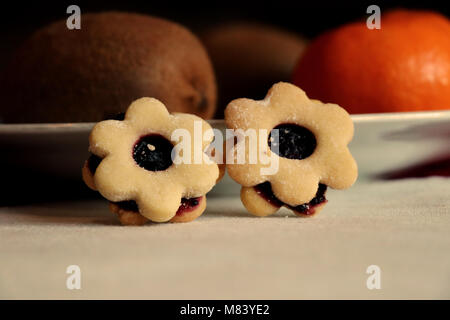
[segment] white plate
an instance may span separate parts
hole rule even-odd
[[[424,112],[351,115],[355,125],[355,135],[350,145],[350,149],[358,164],[359,170],[359,181],[366,181],[387,173],[441,157],[450,156],[450,111]],[[65,124],[0,124],[0,144],[3,170],[18,170],[22,168],[62,179],[81,180],[80,172],[82,164],[88,156],[88,135],[94,123],[67,123]],[[213,191],[217,194],[237,194],[239,189],[232,186],[231,179],[227,178]],[[225,125],[222,119],[209,121],[213,127],[223,130]]]

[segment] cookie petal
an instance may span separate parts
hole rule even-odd
[[[158,185],[158,189],[148,188],[140,190],[135,200],[137,203],[139,208],[140,214],[154,222],[166,222],[174,217],[181,203],[181,189],[173,184],[169,184],[167,185]]]
[[[313,199],[316,194],[318,188],[319,178],[314,168],[310,168],[306,165],[302,168],[300,167],[296,168],[292,166],[284,166],[282,160],[278,173],[270,180],[272,187],[272,189],[277,198],[286,203],[292,206],[295,206],[306,203]]]
[[[248,211],[254,215],[262,217],[267,216],[276,212],[279,210],[279,207],[272,204],[266,200],[260,195],[257,193],[253,187],[242,187],[240,195],[242,203]]]
[[[107,199],[114,202],[129,200],[133,199],[137,190],[135,181],[129,177],[133,175],[134,168],[128,164],[128,161],[118,155],[110,155],[102,160],[95,173],[94,177],[95,185],[100,193]]]
[[[171,129],[171,137],[175,130],[180,129],[186,130],[190,133],[191,139],[191,144],[197,143],[201,148],[203,150],[211,143],[214,137],[214,132],[211,126],[205,121],[201,118],[195,115],[183,113],[174,113],[171,116],[171,121],[170,125]]]
[[[316,130],[316,135],[325,139],[331,140],[338,144],[338,143],[345,147],[353,138],[354,130],[354,125],[349,115],[346,110],[335,104],[323,104],[319,102],[314,104],[312,107],[314,111],[315,124]]]
[[[144,132],[151,132],[149,131],[159,132],[160,130],[167,131],[164,130],[169,122],[169,118],[170,114],[164,104],[158,100],[153,98],[144,97],[134,101],[130,106],[127,111],[125,115],[125,122],[137,132],[139,133]]]
[[[100,157],[104,157],[111,153],[117,152],[121,147],[117,142],[118,139],[123,140],[124,135],[127,136],[129,135],[129,129],[124,122],[115,120],[105,120],[107,121],[102,121],[96,124],[92,130],[89,137],[89,141],[90,145],[89,150],[94,154]]]
[[[269,106],[265,104],[264,100],[258,101],[253,100],[244,98],[234,100],[228,104],[224,112],[225,116],[225,120],[227,128],[232,129],[240,129],[244,130],[251,129],[257,129],[262,120],[266,119],[268,116],[268,112],[270,112]]]
[[[215,184],[219,176],[219,169],[217,163],[213,163],[209,164],[184,164],[176,165],[175,171],[177,172],[172,177],[177,180],[178,184],[183,187],[183,197],[189,198],[202,196],[203,195],[210,191]]]
[[[280,112],[284,113],[287,110],[291,111],[289,110],[293,107],[311,103],[304,91],[298,87],[292,84],[284,82],[280,82],[275,84],[274,84],[268,93],[266,99],[269,99],[271,107],[276,110],[277,113]]]
[[[321,181],[323,183],[334,189],[346,189],[353,185],[357,179],[358,173],[356,161],[355,161],[347,147],[329,149],[328,157],[322,157],[323,169]]]

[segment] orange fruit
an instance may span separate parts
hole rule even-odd
[[[450,20],[440,14],[426,11],[411,11],[400,9],[381,15],[381,29],[368,29],[365,22],[351,23],[321,35],[312,43],[298,63],[293,76],[293,83],[304,89],[311,98],[339,104],[351,113],[370,113],[450,109]]]

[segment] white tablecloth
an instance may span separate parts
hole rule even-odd
[[[185,224],[152,224],[141,227],[120,227],[104,201],[83,201],[0,208],[0,298],[62,298],[229,299],[376,298],[450,298],[450,178],[428,178],[359,183],[347,191],[328,191],[329,202],[320,214],[313,218],[298,218],[283,210],[274,216],[262,218],[247,215],[238,198],[208,198],[208,210],[196,221]],[[79,265],[81,272],[81,290],[66,289],[66,268],[70,265]],[[366,286],[368,265],[378,265],[381,270],[381,290],[369,290]]]

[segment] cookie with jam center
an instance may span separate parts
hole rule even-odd
[[[141,98],[131,104],[122,120],[107,120],[96,123],[89,137],[91,155],[85,163],[82,170],[83,179],[90,188],[96,190],[110,202],[110,210],[117,214],[122,224],[129,225],[142,225],[149,221],[158,222],[185,222],[193,220],[202,214],[206,207],[206,194],[215,185],[219,175],[218,165],[212,161],[195,162],[195,143],[201,143],[201,150],[206,150],[212,139],[199,141],[195,141],[194,127],[200,123],[203,133],[211,129],[208,123],[196,116],[182,113],[170,114],[161,102],[152,98]],[[191,135],[191,143],[184,147],[191,148],[192,157],[184,161],[175,161],[174,156],[180,151],[177,141],[172,141],[172,134],[179,129]]]
[[[353,123],[348,113],[338,105],[309,99],[304,91],[289,83],[280,82],[272,86],[264,100],[255,100],[243,98],[231,101],[225,110],[225,120],[227,128],[242,132],[236,141],[230,155],[231,161],[227,161],[227,169],[229,176],[241,185],[241,200],[248,211],[257,216],[266,216],[277,212],[280,207],[284,206],[300,216],[312,216],[321,210],[327,202],[325,194],[328,187],[336,189],[347,189],[357,180],[357,165],[348,148],[348,143],[352,140],[354,129]],[[258,156],[257,162],[251,162],[252,156],[249,152],[256,152],[252,145],[256,147],[258,155],[264,155],[271,161],[264,161]],[[244,164],[239,162],[239,153],[243,151],[245,158]],[[246,132],[255,132],[254,137]],[[269,133],[264,136],[261,132]]]

